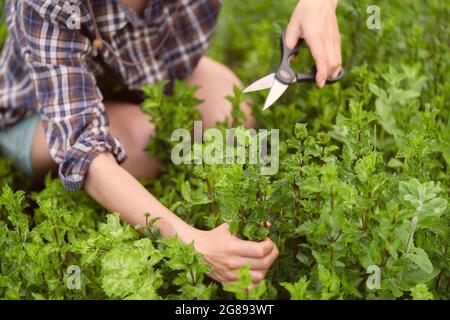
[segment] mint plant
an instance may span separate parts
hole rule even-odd
[[[441,1],[379,1],[378,5],[389,12],[383,18],[383,30],[367,30],[366,23],[367,0],[341,1],[338,8],[346,76],[341,83],[320,90],[311,85],[292,86],[275,106],[263,112],[264,94],[243,95],[236,87],[228,99],[232,106],[232,127],[242,133],[244,116],[238,107],[245,101],[250,102],[259,128],[280,130],[279,172],[270,176],[260,175],[261,164],[249,162],[226,164],[200,162],[175,164],[171,160],[171,152],[176,143],[170,139],[175,128],[193,132],[194,121],[200,120],[195,87],[188,87],[185,82],[175,81],[171,94],[167,95],[166,83],[143,87],[146,97],[142,109],[156,128],[156,136],[149,141],[148,153],[159,157],[164,165],[158,177],[141,183],[173,212],[196,228],[208,230],[228,222],[230,232],[243,239],[257,241],[270,237],[279,248],[280,255],[260,285],[252,288],[248,266],[237,271],[240,280],[223,286],[207,277],[210,270],[192,244],[182,244],[176,237],[162,238],[155,227],[152,212],[148,212],[146,225],[134,228],[120,221],[119,215],[105,211],[84,192],[66,192],[58,180],[48,176],[43,187],[33,186],[11,166],[12,161],[0,157],[0,298],[5,299],[410,299],[449,299],[450,259],[450,111],[448,95],[450,91],[449,34],[446,28],[450,9]],[[276,67],[279,59],[274,54],[278,37],[292,8],[292,1],[280,0],[274,8],[273,1],[263,0],[255,2],[226,1],[216,36],[208,53],[233,68],[245,84]],[[213,142],[205,141],[201,146],[193,143],[189,159],[205,154]],[[314,62],[307,54],[296,59],[299,69]],[[6,26],[3,18],[0,22],[0,48],[5,40]],[[219,123],[216,128],[226,137],[227,123]],[[373,277],[379,277],[379,286],[370,286]],[[80,274],[69,272],[75,265]],[[243,147],[248,151],[250,142],[246,140]],[[226,147],[237,150],[234,143]]]

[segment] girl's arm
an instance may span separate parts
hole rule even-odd
[[[265,276],[269,268],[278,255],[278,250],[272,241],[268,238],[260,243],[241,240],[229,233],[226,224],[211,231],[202,231],[194,228],[183,221],[164,206],[143,187],[139,182],[117,163],[114,157],[108,153],[100,153],[91,163],[85,181],[85,190],[96,200],[108,210],[120,213],[122,219],[133,225],[139,224],[145,225],[145,213],[149,213],[152,218],[160,218],[154,225],[160,229],[162,236],[172,236],[177,234],[181,241],[188,243],[194,242],[196,250],[202,253],[206,262],[212,267],[211,277],[220,282],[229,282],[237,279],[233,271],[248,262],[251,264],[251,273],[255,282],[261,281]]]
[[[183,242],[188,243],[194,241],[194,228],[191,227],[178,217],[173,214],[146,190],[133,176],[120,166],[117,163],[114,157],[109,153],[102,153],[93,160],[88,171],[85,182],[85,190],[105,208],[110,211],[120,213],[121,219],[132,225],[145,225],[145,213],[149,213],[152,218],[161,218],[156,224],[163,236],[172,236],[178,233],[178,235]]]

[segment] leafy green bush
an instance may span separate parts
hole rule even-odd
[[[71,193],[64,191],[59,181],[47,178],[45,189],[36,193],[17,191],[24,184],[5,161],[0,162],[0,182],[4,185],[0,199],[0,297],[24,299],[105,299],[109,298],[176,299],[256,298],[303,299],[449,299],[450,263],[450,211],[449,207],[450,175],[449,35],[445,28],[450,9],[442,1],[380,1],[383,30],[369,30],[366,26],[368,0],[342,1],[339,10],[345,66],[348,72],[342,83],[321,90],[305,85],[292,87],[279,103],[267,111],[261,112],[265,94],[252,94],[254,113],[261,128],[280,128],[280,171],[274,176],[260,176],[257,165],[175,165],[169,163],[158,180],[143,181],[147,188],[175,213],[198,228],[210,229],[226,221],[234,232],[247,239],[260,240],[268,234],[280,248],[280,257],[270,270],[266,280],[253,290],[246,290],[250,277],[246,268],[239,270],[240,281],[221,287],[204,276],[208,269],[191,245],[182,245],[174,238],[161,239],[150,221],[139,232],[119,222],[116,214],[107,214],[83,192]],[[210,55],[233,67],[245,82],[250,82],[277,66],[277,38],[295,2],[282,0],[274,8],[272,0],[255,2],[226,1]],[[173,143],[169,138],[174,128],[192,129],[192,122],[199,116],[195,109],[194,91],[177,82],[174,98],[161,95],[162,86],[146,87],[148,98],[141,108],[157,126],[158,137],[149,144],[150,151],[168,160]],[[378,289],[369,289],[366,283],[371,280],[370,266],[379,267],[381,282]],[[81,278],[80,289],[69,289],[73,279],[70,266],[79,266]],[[302,54],[295,62],[306,70],[312,62],[308,54]],[[236,97],[230,99],[236,109],[244,97],[236,92]],[[270,230],[259,223],[266,219],[272,223]]]

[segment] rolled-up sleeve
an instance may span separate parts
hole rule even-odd
[[[111,152],[119,164],[126,160],[126,153],[122,144],[108,130],[108,120],[102,100],[102,95],[97,85],[95,76],[89,72],[85,64],[86,57],[92,51],[91,42],[78,30],[70,30],[64,22],[65,16],[62,8],[55,5],[50,1],[46,4],[53,7],[41,8],[35,8],[31,5],[24,4],[22,8],[23,53],[29,67],[39,103],[39,111],[52,158],[56,161],[62,183],[67,190],[75,191],[83,188],[85,177],[91,162],[100,152]]]

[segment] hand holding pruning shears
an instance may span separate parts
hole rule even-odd
[[[340,37],[339,29],[336,14],[336,8],[339,0],[301,0],[296,7],[286,30],[286,46],[292,50],[301,38],[305,39],[317,66],[316,82],[319,87],[323,87],[328,78],[336,77],[340,72],[342,63]]]
[[[271,89],[265,104],[264,109],[266,109],[276,102],[281,95],[285,92],[290,84],[305,82],[316,82],[318,86],[322,88],[327,84],[333,83],[341,79],[344,75],[344,71],[341,66],[342,62],[341,57],[340,35],[335,12],[338,0],[301,0],[298,4],[293,13],[288,26],[281,39],[282,60],[279,69],[275,73],[267,75],[244,89],[246,93],[260,90]],[[296,56],[304,40],[309,47],[316,64],[308,73],[297,73],[290,66],[291,59]]]

